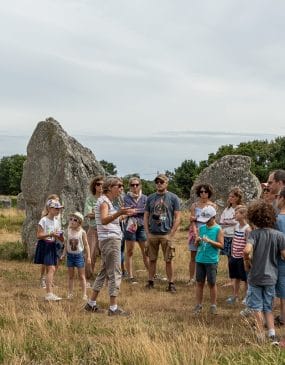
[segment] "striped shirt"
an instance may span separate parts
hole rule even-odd
[[[234,235],[232,243],[232,257],[237,258],[243,258],[244,254],[243,251],[245,247],[246,243],[246,230],[250,227],[249,224],[245,224],[242,228],[238,222],[235,227]]]
[[[108,215],[111,215],[116,213],[117,211],[114,207],[112,203],[106,195],[102,195],[97,201],[95,207],[95,218],[97,225],[97,230],[99,242],[110,238],[122,239],[122,233],[120,225],[119,218],[114,219],[113,221],[108,224],[104,225],[102,224],[101,219],[101,215],[100,208],[103,203],[107,203],[108,207]]]

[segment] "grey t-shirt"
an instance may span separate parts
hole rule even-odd
[[[262,286],[269,285],[275,285],[277,281],[278,273],[278,257],[280,257],[280,252],[285,249],[285,236],[280,232],[276,230],[269,228],[263,228],[259,229],[256,229],[250,232],[248,239],[248,242],[253,245],[252,267],[249,272],[248,279],[248,283],[252,285]]]
[[[167,234],[170,232],[173,225],[174,217],[174,211],[180,211],[180,202],[177,196],[173,193],[167,191],[166,193],[162,194],[154,193],[149,196],[148,197],[146,202],[145,211],[149,213],[149,229],[150,233],[159,235],[160,234]]]

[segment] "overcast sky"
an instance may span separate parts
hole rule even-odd
[[[204,160],[222,144],[234,144],[255,139],[272,139],[285,133],[285,36],[285,0],[239,0],[127,0],[2,0],[0,4],[0,122],[0,157],[17,153],[26,153],[26,145],[38,122],[50,116],[58,120],[66,131],[92,150],[98,159],[105,159],[116,164],[120,175],[135,172],[151,177],[158,171],[171,170],[179,166],[184,159]]]

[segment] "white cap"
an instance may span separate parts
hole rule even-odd
[[[198,222],[207,223],[211,218],[215,217],[217,213],[214,207],[210,205],[203,208],[200,215],[197,219]]]

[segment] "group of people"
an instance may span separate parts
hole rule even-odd
[[[59,260],[63,260],[66,255],[69,276],[68,299],[73,297],[73,288],[74,268],[77,268],[81,282],[86,311],[97,312],[104,311],[98,306],[97,298],[105,282],[107,282],[110,300],[108,315],[129,315],[116,304],[122,277],[122,249],[125,243],[126,259],[126,267],[129,283],[137,283],[134,275],[132,258],[136,241],[138,242],[144,264],[148,272],[147,289],[153,289],[159,250],[160,245],[163,253],[168,284],[166,290],[172,293],[176,292],[173,269],[173,259],[175,255],[174,237],[180,223],[181,216],[180,201],[178,197],[167,190],[168,177],[160,173],[155,179],[156,192],[147,197],[142,192],[141,180],[137,177],[131,177],[129,181],[129,191],[124,195],[122,179],[115,177],[95,176],[90,185],[90,194],[85,201],[84,216],[79,212],[70,213],[68,229],[63,233],[61,228],[59,216],[62,206],[57,196],[48,197],[43,216],[39,222],[37,233],[38,240],[35,257],[35,263],[41,264],[42,282],[45,273],[46,300],[61,300],[52,291],[54,274]],[[268,334],[272,341],[276,339],[272,309],[275,296],[275,288],[280,299],[280,315],[274,320],[280,325],[285,325],[285,245],[285,170],[278,170],[271,173],[266,184],[262,184],[263,192],[261,199],[252,202],[247,206],[242,203],[242,191],[238,188],[234,188],[229,192],[227,205],[218,220],[216,204],[211,200],[214,192],[211,185],[206,183],[196,186],[197,201],[190,208],[188,245],[190,253],[188,285],[196,285],[196,304],[193,312],[198,315],[202,310],[203,291],[206,279],[210,290],[210,312],[214,315],[217,311],[217,291],[216,278],[220,254],[228,256],[228,267],[233,293],[227,300],[227,304],[233,304],[239,299],[240,283],[244,281],[245,293],[244,303],[247,307],[246,315],[252,313],[256,321],[260,337],[264,336],[263,327],[265,319],[268,330]],[[87,281],[91,279],[95,271],[95,262],[100,255],[101,267],[94,281],[92,295],[88,300],[86,293]],[[84,218],[88,219],[89,226],[86,234],[82,226]]]

